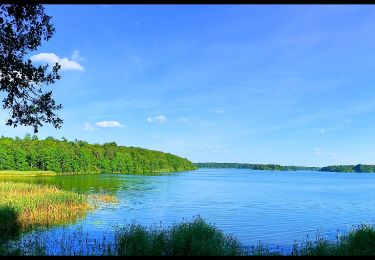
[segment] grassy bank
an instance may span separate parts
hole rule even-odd
[[[178,224],[174,224],[171,228],[163,228],[155,226],[145,227],[138,224],[134,224],[126,226],[117,231],[116,238],[116,249],[115,251],[117,255],[155,255],[162,256],[171,255],[175,256],[208,255],[242,255],[240,243],[233,237],[225,234],[219,229],[213,225],[207,224],[203,219],[199,217],[190,222],[186,221]]]
[[[6,176],[15,177],[20,176],[24,177],[28,177],[45,176],[53,176],[57,175],[55,172],[51,171],[25,171],[7,170],[2,170],[4,171],[0,171],[0,177],[8,177]]]
[[[375,230],[374,226],[363,225],[345,234],[338,236],[336,241],[329,240],[319,237],[314,241],[308,241],[299,244],[295,243],[289,252],[273,251],[262,243],[252,247],[245,247],[234,237],[226,234],[214,225],[206,223],[202,218],[198,217],[190,221],[186,221],[167,227],[163,227],[154,225],[146,227],[135,223],[118,228],[113,241],[105,238],[101,241],[90,239],[88,233],[86,236],[79,231],[75,234],[68,236],[55,236],[45,237],[41,233],[19,244],[15,243],[0,246],[0,255],[49,255],[46,245],[56,245],[56,251],[51,255],[113,255],[117,256],[140,255],[166,256],[171,255],[185,255],[190,256],[194,255],[267,256],[283,255],[302,256],[342,256],[375,255]]]
[[[293,249],[290,255],[303,256],[358,256],[375,255],[375,230],[374,226],[368,225],[361,225],[356,229],[351,231],[347,234],[338,237],[336,241],[327,240],[321,237],[317,238],[314,242],[310,241],[303,243],[300,245],[295,244]]]
[[[21,231],[28,230],[31,228],[43,226],[44,227],[59,224],[63,224],[71,222],[84,215],[91,207],[88,202],[88,197],[77,193],[61,190],[53,186],[44,186],[33,184],[5,182],[0,182],[0,233],[4,238],[18,235]]]

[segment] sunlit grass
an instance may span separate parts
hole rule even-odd
[[[94,195],[89,195],[89,199],[90,198],[92,199],[94,204],[101,203],[118,203],[118,198],[115,196],[108,194],[92,194]]]
[[[26,177],[25,176],[31,177],[34,176],[51,176],[58,175],[54,172],[52,171],[25,171],[7,170],[2,170],[4,171],[0,171],[0,176],[13,176],[11,177],[20,176]]]
[[[52,225],[68,223],[84,216],[86,212],[92,208],[88,202],[88,196],[72,192],[61,190],[54,186],[7,182],[0,182],[0,232],[4,234],[10,234],[29,229],[38,226],[47,227]]]

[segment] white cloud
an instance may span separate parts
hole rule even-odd
[[[54,53],[39,53],[39,54],[31,56],[30,58],[32,61],[43,62],[51,63],[51,64],[59,62],[60,58]]]
[[[54,53],[40,53],[30,57],[31,60],[37,62],[45,62],[51,65],[53,65],[58,62],[61,66],[61,70],[69,70],[84,71],[84,68],[77,62],[69,59],[65,57],[61,58]]]
[[[326,129],[325,128],[321,128],[320,131],[320,133],[325,133],[326,131]]]
[[[314,149],[315,155],[319,156],[320,154],[321,156],[321,152],[319,147],[317,147]]]
[[[146,121],[149,123],[160,123],[158,124],[164,123],[168,120],[167,119],[164,115],[159,115],[157,116],[151,117],[147,117]]]
[[[85,131],[93,131],[96,129],[89,123],[85,123],[83,128],[81,128]]]
[[[123,127],[123,126],[120,122],[116,121],[101,121],[96,123],[96,126],[103,128],[110,128],[119,127]]]
[[[84,59],[84,58],[80,56],[80,51],[78,50],[74,50],[71,56],[71,60],[79,62],[77,61],[83,61]]]

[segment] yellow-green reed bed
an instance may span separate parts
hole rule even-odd
[[[89,196],[92,200],[94,205],[102,203],[118,203],[118,198],[112,195],[108,194],[96,194],[92,195],[89,195]]]
[[[87,211],[92,208],[88,202],[88,196],[68,191],[61,190],[54,186],[20,183],[4,182],[0,182],[0,236],[16,234],[20,231],[33,227],[40,226],[48,226],[58,224],[64,224],[75,220],[84,216]]]
[[[25,171],[7,170],[2,170],[4,171],[0,171],[0,176],[37,176],[52,176],[57,175],[55,172],[51,171]]]

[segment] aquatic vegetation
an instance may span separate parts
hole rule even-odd
[[[156,226],[146,227],[136,224],[132,224],[124,227],[117,231],[116,236],[116,255],[185,255],[189,256],[194,255],[239,255],[243,254],[240,243],[234,237],[225,234],[215,226],[208,224],[200,217],[197,217],[191,221],[186,221],[176,224],[169,228],[164,228]]]
[[[86,212],[93,207],[89,205],[87,196],[72,192],[61,190],[54,186],[20,183],[4,182],[0,182],[0,232],[4,237],[8,235],[15,235],[21,231],[30,229],[34,227],[47,227],[52,225],[69,223],[84,216]]]
[[[88,233],[84,233],[79,228],[72,234],[64,234],[60,236],[51,236],[38,232],[21,241],[10,241],[0,245],[0,255],[92,255],[111,256],[150,255],[154,256],[181,255],[213,255],[254,256],[280,256],[284,255],[301,256],[335,256],[346,255],[350,256],[367,255],[375,255],[375,227],[368,225],[361,225],[347,233],[338,236],[336,241],[328,240],[317,234],[315,241],[308,240],[299,244],[295,243],[290,251],[271,250],[266,244],[259,242],[256,246],[246,247],[235,238],[226,234],[214,225],[206,223],[201,217],[197,217],[192,220],[174,224],[170,227],[164,227],[156,225],[145,226],[135,223],[129,224],[118,228],[113,239],[109,239],[104,236],[101,240],[92,238]],[[53,252],[47,252],[47,244],[57,245]]]
[[[59,236],[51,236],[45,237],[43,233],[37,233],[18,243],[9,243],[4,247],[2,252],[0,247],[0,255],[48,255],[46,248],[46,244],[52,244],[57,246],[52,255],[113,255],[117,256],[132,255],[235,255],[241,255],[245,252],[241,247],[240,243],[233,237],[225,234],[215,226],[207,223],[200,217],[197,217],[191,221],[185,221],[175,224],[170,227],[164,227],[153,225],[148,227],[135,223],[129,224],[119,228],[118,227],[113,240],[104,237],[100,240],[90,238],[89,234],[85,234],[79,229],[72,234]]]
[[[336,241],[331,241],[318,236],[315,242],[309,241],[303,243],[299,246],[295,244],[291,254],[299,256],[328,256],[332,255],[343,256],[347,255],[350,256],[375,255],[375,230],[374,226],[370,225],[363,224],[358,227],[345,234],[338,236]]]
[[[90,198],[92,199],[94,204],[99,203],[118,203],[118,198],[115,196],[108,194],[92,194],[94,195],[89,195],[89,199]]]
[[[55,172],[51,171],[23,171],[7,170],[3,170],[1,171],[0,172],[0,177],[7,177],[7,176],[11,177],[15,177],[20,176],[18,177],[23,177],[44,176],[53,176],[57,175]]]

